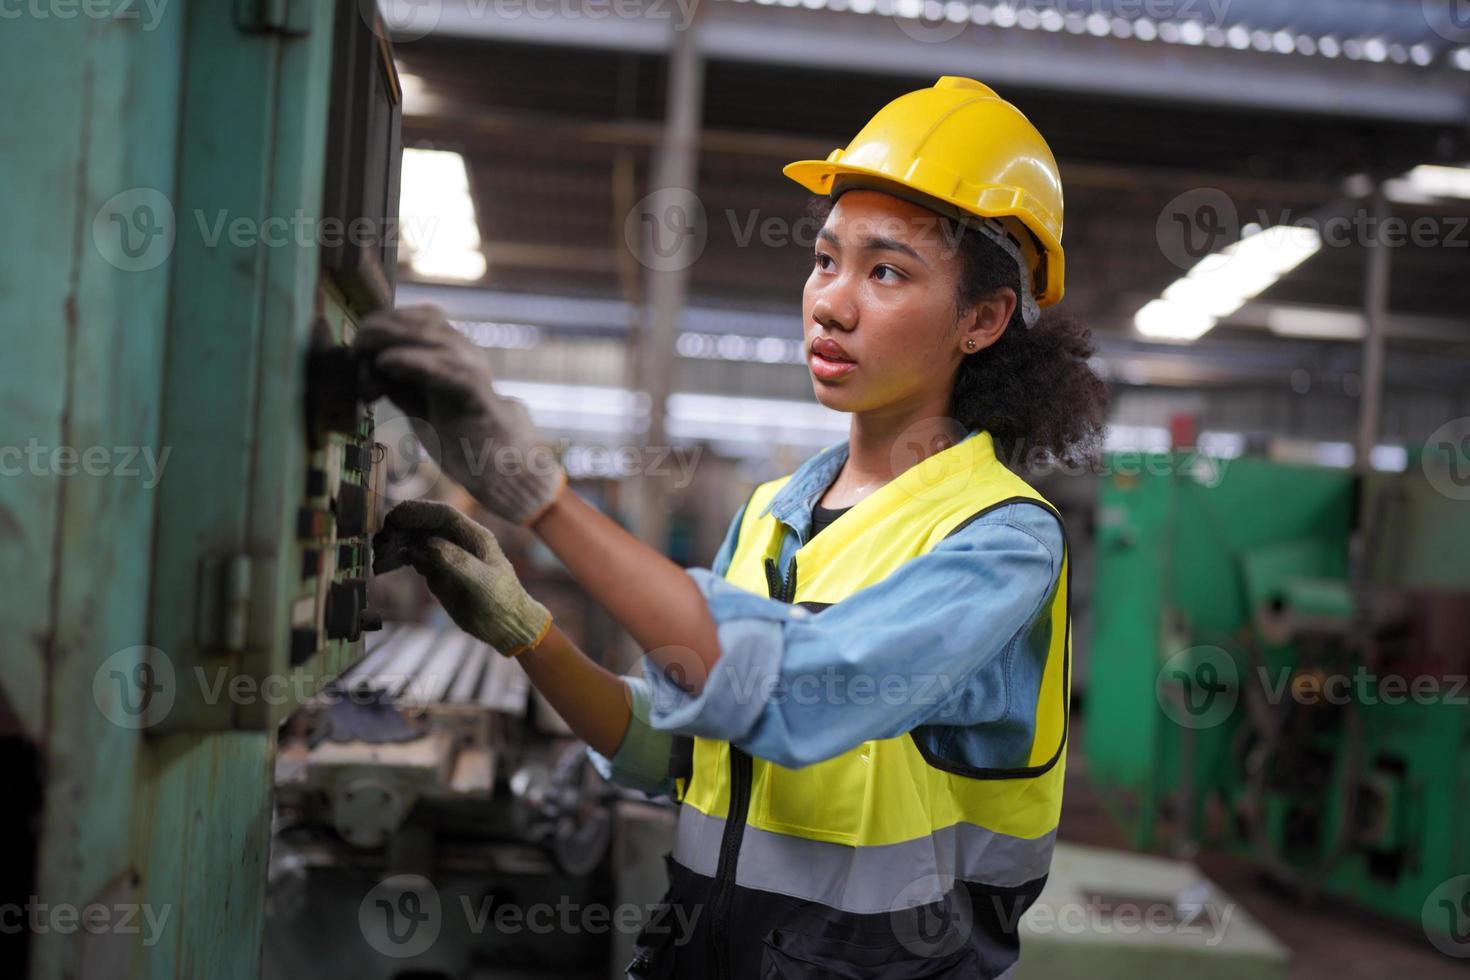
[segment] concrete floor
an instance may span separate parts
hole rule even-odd
[[[1388,976],[1432,980],[1470,977],[1470,960],[1455,960],[1439,954],[1417,928],[1370,914],[1336,903],[1310,905],[1267,882],[1247,863],[1231,855],[1205,854],[1196,862],[1205,873],[1292,951],[1291,977],[1295,980],[1382,980]],[[1069,752],[1067,779],[1059,837],[1076,843],[1127,849],[1123,834],[1099,802],[1086,777],[1086,760],[1076,747]],[[1079,718],[1073,718],[1072,746],[1081,746]]]

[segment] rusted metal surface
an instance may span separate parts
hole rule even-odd
[[[41,4],[18,9],[0,32],[0,84],[14,93],[0,150],[0,217],[24,238],[0,266],[0,319],[7,343],[0,370],[0,567],[5,759],[32,758],[42,815],[30,838],[7,841],[36,866],[0,900],[49,909],[24,932],[27,966],[7,976],[251,979],[259,974],[275,744],[258,691],[242,705],[223,687],[200,693],[195,593],[210,559],[234,570],[232,597],[248,607],[209,666],[261,674],[283,654],[291,591],[300,585],[295,512],[307,458],[300,395],[304,340],[317,303],[319,261],[314,245],[240,246],[204,234],[222,211],[230,219],[319,212],[322,187],[334,5],[294,3],[291,31],[242,31],[230,3],[88,7],[61,18]],[[310,666],[324,676],[347,665],[362,647],[341,641]],[[162,731],[185,718],[218,720],[171,735]],[[230,730],[253,717],[255,730]]]

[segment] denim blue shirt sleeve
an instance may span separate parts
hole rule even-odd
[[[914,730],[942,757],[980,767],[1012,768],[1029,753],[1036,699],[1050,638],[1050,618],[1042,614],[1057,584],[1064,547],[1061,525],[1048,509],[1018,501],[986,513],[880,581],[817,613],[740,589],[708,570],[688,569],[706,597],[718,628],[721,654],[698,696],[691,696],[644,657],[651,726],[661,731],[729,740],[751,754],[793,768],[831,758],[869,739],[893,737]]]
[[[619,747],[610,760],[589,747],[586,751],[590,761],[605,779],[653,795],[673,795],[673,781],[668,775],[672,736],[669,732],[656,729],[649,724],[650,691],[648,682],[643,677],[625,676],[621,679],[629,689],[632,714],[628,728]],[[732,521],[712,563],[712,571],[721,576],[726,572],[732,557],[745,511],[743,506]]]
[[[616,755],[610,761],[588,749],[593,762],[606,778],[652,793],[672,793],[673,783],[666,775],[672,733],[726,739],[754,755],[794,768],[836,756],[866,740],[913,732],[936,757],[977,768],[1010,768],[1025,764],[1034,730],[1036,700],[1050,642],[1050,619],[1043,614],[1058,582],[1065,545],[1062,527],[1052,511],[1030,503],[1009,503],[972,521],[927,553],[912,559],[883,580],[818,613],[740,589],[724,580],[745,510],[735,516],[710,570],[687,570],[705,596],[717,625],[721,654],[698,697],[691,696],[644,657],[644,678],[624,677],[633,691],[634,717]],[[823,450],[796,470],[771,507],[787,526],[781,566],[810,534],[811,510],[846,461],[846,442]]]

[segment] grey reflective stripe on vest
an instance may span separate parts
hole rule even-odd
[[[971,824],[955,824],[924,838],[894,844],[857,847],[775,833],[746,824],[736,872],[736,885],[791,896],[853,913],[870,914],[926,904],[941,899],[958,879],[1001,887],[1019,887],[1048,874],[1056,831],[1033,840],[1008,836]],[[726,821],[685,804],[680,809],[674,859],[696,874],[714,877]]]

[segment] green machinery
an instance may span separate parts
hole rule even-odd
[[[376,625],[363,599],[376,492],[371,422],[342,367],[354,321],[392,298],[401,98],[388,45],[372,3],[271,0],[145,4],[118,2],[15,7],[0,30],[0,84],[12,94],[0,154],[0,212],[15,241],[0,266],[3,408],[0,412],[0,658],[0,745],[11,787],[4,822],[14,859],[2,882],[6,977],[246,978],[259,976],[277,722],[362,653],[362,634]]]
[[[1454,480],[1463,459],[1415,459],[1406,472],[1367,475],[1245,458],[1226,460],[1176,453],[1111,456],[1100,492],[1093,658],[1085,708],[1085,752],[1090,778],[1135,845],[1189,855],[1197,848],[1228,848],[1248,855],[1271,875],[1310,894],[1326,894],[1454,936],[1469,926],[1430,907],[1447,882],[1470,871],[1470,694],[1470,561],[1470,513]]]

